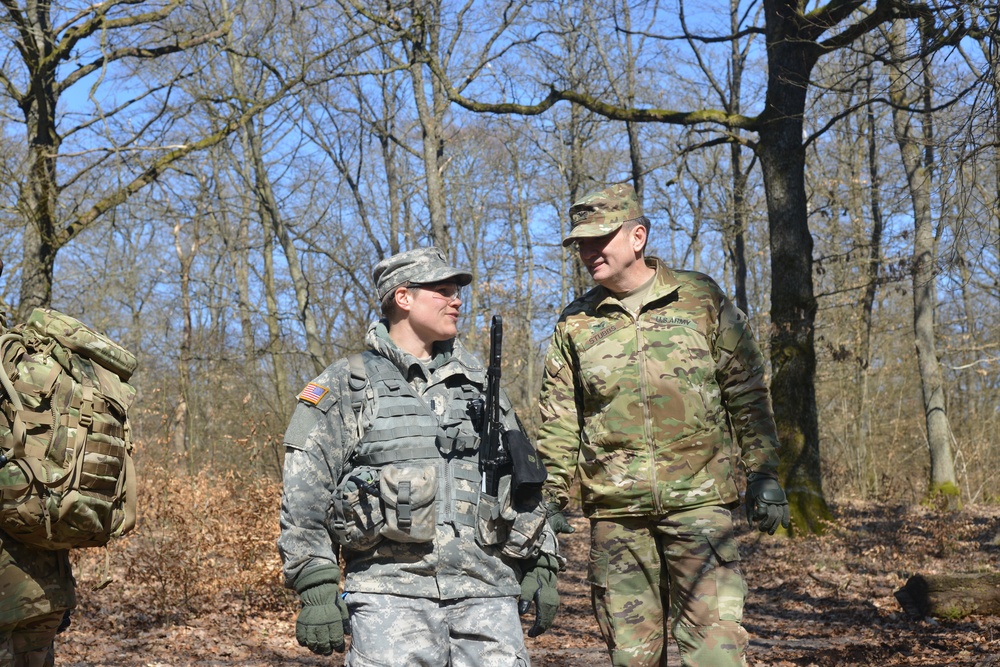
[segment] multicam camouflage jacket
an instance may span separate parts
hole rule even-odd
[[[450,345],[437,345],[435,358],[424,364],[394,345],[383,323],[375,323],[365,339],[371,350],[365,363],[377,372],[368,381],[395,388],[396,397],[367,400],[359,418],[352,407],[350,360],[342,359],[330,366],[304,389],[285,436],[286,455],[278,547],[283,560],[286,585],[292,589],[303,575],[337,563],[341,551],[346,563],[345,589],[350,592],[382,593],[436,599],[513,596],[520,593],[516,563],[501,554],[499,545],[480,546],[476,538],[475,515],[479,498],[478,439],[468,414],[468,399],[482,395],[486,369],[456,340]],[[418,471],[433,469],[446,498],[437,498],[436,516],[425,529],[427,541],[411,542],[377,538],[377,544],[357,544],[355,549],[340,547],[332,537],[330,510],[336,487],[351,474],[361,475],[364,463],[387,479],[386,463],[400,467],[412,464]],[[538,547],[547,552],[558,551],[554,536],[546,525]],[[507,428],[515,428],[518,422],[505,395],[500,399]],[[383,501],[392,489],[382,484]],[[378,373],[384,373],[388,361],[390,372],[380,381]],[[538,524],[544,524],[544,507]],[[422,492],[412,489],[413,498]]]
[[[776,473],[778,444],[768,389],[764,380],[764,360],[745,315],[728,300],[713,279],[696,272],[671,270],[654,258],[646,258],[657,274],[636,318],[609,292],[599,285],[569,305],[558,320],[546,359],[540,406],[543,421],[537,444],[549,473],[545,496],[564,507],[574,475],[579,474],[584,512],[590,519],[659,514],[675,509],[732,503],[738,499],[733,467],[741,462],[747,472]]]

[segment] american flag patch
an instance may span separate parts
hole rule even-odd
[[[327,388],[314,383],[310,382],[302,391],[298,396],[299,399],[310,403],[316,406],[328,392]]]

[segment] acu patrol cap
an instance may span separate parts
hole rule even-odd
[[[471,283],[473,277],[469,272],[450,266],[441,251],[435,247],[426,247],[402,252],[380,261],[374,268],[372,274],[380,302],[395,288],[411,284],[425,284],[452,281],[461,287]]]
[[[600,237],[616,231],[627,221],[642,219],[643,215],[635,190],[631,184],[617,184],[587,195],[572,205],[570,209],[571,232],[562,242],[562,246],[568,246],[578,239]]]

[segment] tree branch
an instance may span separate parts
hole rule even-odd
[[[215,30],[192,38],[187,41],[154,48],[128,47],[113,50],[88,64],[81,66],[67,76],[56,86],[59,93],[63,92],[80,80],[94,71],[104,67],[108,63],[128,58],[145,59],[153,59],[188,50],[212,40],[224,36],[230,28],[229,22]]]
[[[642,109],[626,108],[602,102],[586,93],[569,90],[559,90],[550,84],[548,95],[537,104],[523,104],[511,102],[495,103],[478,102],[462,95],[454,88],[435,59],[431,56],[426,62],[441,82],[442,87],[451,101],[468,110],[479,113],[509,114],[531,116],[542,114],[558,102],[563,100],[571,102],[609,119],[622,121],[663,123],[679,125],[694,125],[702,123],[711,123],[724,127],[756,131],[759,118],[738,114],[728,114],[720,110],[708,109],[693,111],[681,111],[662,109]]]

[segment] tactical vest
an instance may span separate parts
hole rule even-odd
[[[430,401],[440,400],[444,395],[448,397],[440,418],[425,397],[421,397],[406,380],[394,362],[368,351],[363,357],[370,393],[368,397],[374,409],[370,428],[362,436],[351,460],[352,467],[367,466],[378,468],[398,463],[421,464],[436,468],[437,490],[437,525],[449,525],[457,531],[457,525],[475,527],[481,480],[478,462],[478,439],[471,425],[467,411],[469,400],[481,397],[481,391],[463,378],[461,386],[448,386],[446,392],[431,393]]]

